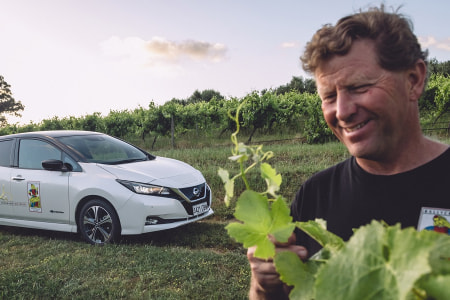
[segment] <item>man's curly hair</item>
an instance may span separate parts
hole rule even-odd
[[[413,26],[411,21],[396,10],[391,13],[386,12],[383,4],[380,8],[376,7],[370,8],[365,12],[361,11],[355,14],[347,16],[341,19],[333,26],[329,24],[325,25],[315,33],[310,42],[307,43],[303,56],[300,58],[304,70],[313,75],[322,62],[326,61],[336,55],[344,55],[348,53],[354,40],[369,39],[375,41],[375,44],[379,65],[383,68],[390,71],[398,71],[408,69],[414,65],[418,59],[423,59],[426,63],[427,51],[422,51],[419,42],[413,32]]]

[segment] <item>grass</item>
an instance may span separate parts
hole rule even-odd
[[[120,243],[101,247],[91,246],[85,243],[76,235],[64,233],[8,227],[0,227],[0,299],[84,299],[88,298],[119,299],[246,299],[249,279],[249,272],[244,250],[229,238],[222,224],[215,222],[199,222],[165,232],[125,237]]]
[[[78,235],[67,233],[0,226],[0,299],[84,299],[88,298],[115,299],[247,299],[250,276],[250,272],[245,254],[246,250],[229,238],[224,227],[233,219],[231,208],[227,208],[222,201],[224,194],[223,188],[217,173],[219,166],[235,172],[237,167],[226,158],[231,154],[230,145],[226,143],[208,147],[196,147],[187,143],[185,148],[176,150],[166,149],[151,152],[157,155],[170,157],[184,161],[199,169],[205,176],[213,191],[213,205],[215,215],[203,221],[166,231],[134,236],[124,236],[120,243],[98,247],[85,244]],[[340,143],[330,143],[322,145],[307,145],[295,140],[290,142],[265,143],[264,149],[273,151],[276,155],[269,161],[283,177],[281,194],[291,201],[302,182],[312,174],[348,157],[346,149]],[[256,174],[250,177],[251,184],[257,188],[264,189],[264,183]],[[238,194],[243,191],[243,186],[238,184],[236,188]]]
[[[336,142],[319,145],[310,145],[296,142],[280,143],[266,145],[262,146],[265,151],[273,151],[275,155],[268,161],[283,177],[280,194],[284,195],[288,201],[292,200],[301,184],[309,177],[313,174],[331,165],[348,157],[348,153],[345,147],[341,144]],[[212,188],[214,200],[213,206],[216,211],[216,217],[226,220],[232,217],[232,211],[225,208],[222,202],[224,195],[224,191],[222,183],[217,173],[219,167],[229,170],[231,174],[236,174],[238,170],[237,164],[228,159],[231,154],[231,146],[217,147],[198,149],[200,148],[194,148],[179,150],[163,150],[153,151],[152,154],[178,159],[187,162],[201,171]],[[265,190],[265,182],[260,178],[258,173],[254,173],[249,179],[255,190]],[[240,194],[244,189],[243,185],[239,180],[236,184],[236,194]],[[217,209],[224,213],[217,213]]]

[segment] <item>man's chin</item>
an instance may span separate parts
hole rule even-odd
[[[365,159],[369,159],[370,160],[375,156],[371,150],[371,147],[368,145],[363,145],[362,143],[358,143],[356,144],[352,144],[350,145],[346,144],[346,146],[348,150],[351,155],[357,158]]]

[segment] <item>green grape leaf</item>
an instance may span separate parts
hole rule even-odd
[[[261,173],[262,178],[264,178],[266,182],[267,186],[267,192],[272,195],[276,197],[276,192],[278,192],[280,188],[281,182],[282,184],[282,178],[281,174],[277,174],[275,169],[271,167],[271,165],[267,163],[262,163],[260,167]]]
[[[415,282],[422,276],[430,272],[431,268],[428,262],[429,253],[433,249],[436,236],[425,231],[418,232],[411,228],[401,230],[400,225],[388,227],[374,221],[369,225],[359,228],[341,251],[331,257],[326,264],[318,272],[316,282],[316,299],[344,299],[348,300],[357,299],[387,299],[404,300],[413,288]]]
[[[249,158],[249,157],[247,153],[247,149],[248,147],[243,143],[238,143],[236,146],[235,152],[234,150],[233,152],[234,156],[229,157],[230,160],[242,163],[248,160]]]
[[[296,222],[296,226],[310,236],[319,243],[322,247],[326,247],[331,253],[331,254],[335,253],[341,249],[346,243],[338,236],[326,230],[326,222],[321,219],[317,219],[313,221],[312,220],[305,222]]]
[[[238,161],[238,162],[247,160],[248,158],[247,156],[242,154],[237,154],[239,155],[234,155],[229,157],[230,160],[233,161]]]
[[[430,254],[429,259],[430,265],[434,274],[445,274],[450,275],[450,236],[443,234],[438,235],[438,239],[435,243],[434,247]],[[450,287],[450,281],[449,284]]]
[[[422,299],[434,299],[441,300],[450,299],[450,274],[445,275],[426,276],[419,282],[419,286],[426,291],[426,296]]]
[[[283,197],[279,196],[272,204],[270,212],[272,220],[272,228],[270,233],[274,237],[276,241],[284,243],[287,242],[293,231],[295,227],[295,223],[292,222],[292,217],[290,214],[290,210],[285,201]]]
[[[423,299],[450,299],[450,236],[443,234],[437,234],[437,241],[434,242],[434,246],[429,256],[429,261],[432,271],[432,272],[422,277],[417,283],[417,287],[423,295]]]
[[[277,253],[274,259],[274,263],[277,271],[280,275],[280,279],[288,285],[294,287],[289,295],[290,300],[302,299],[309,300],[314,298],[314,291],[315,275],[319,267],[322,263],[313,260],[303,263],[297,255],[290,251],[283,251]]]
[[[264,259],[272,258],[275,254],[275,246],[270,240],[270,235],[280,242],[287,242],[289,237],[292,233],[295,226],[289,213],[289,209],[281,196],[272,205],[272,209],[269,209],[269,201],[267,197],[251,190],[245,190],[237,200],[234,217],[243,223],[231,223],[226,226],[228,234],[238,242],[242,243],[245,248],[256,246],[255,256]]]
[[[229,176],[229,172],[228,171],[221,168],[219,168],[218,173],[219,176],[224,184],[225,192],[225,196],[224,201],[227,207],[230,205],[230,202],[234,195],[234,180],[231,180]]]
[[[263,259],[267,259],[273,257],[275,253],[275,247],[273,243],[268,239],[266,235],[247,224],[237,223],[229,223],[226,227],[229,236],[233,238],[238,242],[242,243],[245,248],[248,248],[256,245],[255,256]]]

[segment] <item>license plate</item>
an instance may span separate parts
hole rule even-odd
[[[198,204],[193,206],[193,213],[194,215],[198,215],[203,213],[207,211],[208,211],[209,207],[207,203],[205,202]]]

